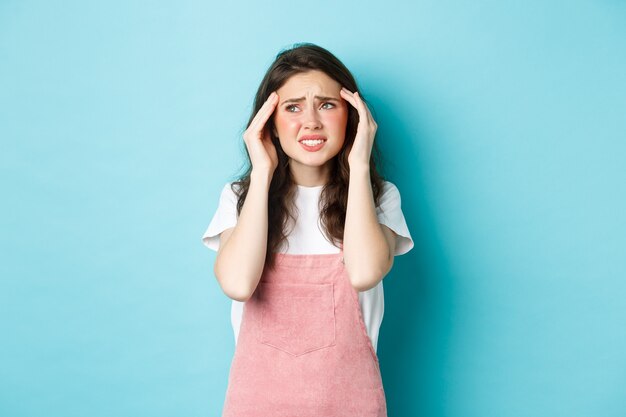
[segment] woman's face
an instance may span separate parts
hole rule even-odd
[[[290,158],[290,166],[292,171],[308,171],[313,167],[328,170],[328,164],[339,152],[344,144],[348,115],[347,102],[341,98],[340,93],[342,86],[323,72],[315,70],[294,75],[277,91],[279,102],[274,114],[275,132],[279,139],[282,148]]]

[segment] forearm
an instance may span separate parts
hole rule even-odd
[[[220,285],[225,293],[231,298],[241,301],[247,300],[252,294],[257,286],[263,271],[267,249],[268,223],[268,193],[272,174],[264,172],[252,172],[250,186],[236,225],[229,238],[220,249],[215,262],[214,271]]]
[[[356,168],[351,166],[346,217],[344,229],[343,249],[344,253],[344,262],[353,287],[359,291],[364,291],[373,287],[384,277],[391,267],[393,258],[382,227],[378,221],[370,179],[369,166],[360,166]]]

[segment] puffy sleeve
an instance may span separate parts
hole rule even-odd
[[[397,234],[396,241],[395,256],[405,254],[413,248],[414,244],[401,208],[401,197],[398,188],[391,182],[385,180],[383,191],[379,205],[376,209],[379,222],[387,226]]]
[[[227,183],[223,188],[221,192],[217,209],[212,218],[208,227],[202,237],[202,242],[211,250],[217,251],[219,247],[219,234],[223,231],[236,225],[238,216],[237,213],[237,197],[231,188],[231,184]]]

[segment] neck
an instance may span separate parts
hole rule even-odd
[[[318,167],[307,166],[290,162],[290,170],[293,181],[298,185],[309,187],[314,187],[324,185],[329,181],[330,175],[330,166],[328,163]]]

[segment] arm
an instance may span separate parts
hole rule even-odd
[[[268,195],[272,177],[278,163],[277,153],[265,126],[267,121],[273,112],[278,101],[277,93],[272,93],[261,107],[244,133],[243,138],[251,160],[252,168],[250,175],[250,185],[235,228],[224,231],[220,236],[220,244],[214,267],[214,273],[224,293],[231,298],[240,301],[245,301],[251,297],[257,286],[264,268],[267,249],[268,225]]]
[[[231,298],[240,301],[246,301],[254,293],[263,271],[267,249],[268,221],[268,193],[271,180],[271,174],[257,174],[253,172],[251,176],[251,183],[236,226],[221,233],[220,238],[220,244],[214,267],[214,273],[224,293]]]
[[[358,92],[353,93],[343,88],[340,95],[357,110],[359,115],[359,122],[354,142],[348,157],[350,172],[347,208],[343,242],[344,248],[344,262],[353,287],[359,291],[364,291],[377,285],[389,271],[393,264],[395,251],[395,233],[386,226],[380,225],[377,218],[371,185],[370,170],[369,162],[377,128],[376,122]]]
[[[359,169],[351,166],[347,208],[343,245],[344,257],[344,262],[353,287],[358,291],[365,291],[376,286],[391,269],[393,265],[395,249],[395,233],[386,226],[379,224],[376,213],[368,166],[364,166]]]

